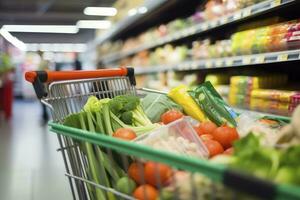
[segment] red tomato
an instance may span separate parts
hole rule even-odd
[[[232,128],[227,126],[224,126],[217,128],[213,133],[214,140],[218,141],[225,149],[229,148],[233,145],[232,144],[234,141],[239,139],[239,136],[236,130],[236,128]]]
[[[170,110],[161,115],[161,121],[165,124],[171,123],[172,122],[183,117],[184,116],[183,113],[180,112],[180,111],[173,109],[171,110]]]
[[[204,134],[199,137],[204,141],[207,140],[213,140],[213,136],[210,134]]]
[[[156,187],[157,186],[165,185],[169,179],[172,175],[172,169],[168,166],[164,164],[157,163],[149,161],[150,162],[146,162],[145,167],[144,174],[145,172],[145,179],[146,183],[151,184],[151,185]]]
[[[233,147],[231,147],[227,149],[223,152],[223,154],[228,155],[233,155],[234,151]]]
[[[203,135],[204,134],[211,134],[215,131],[214,130],[218,128],[213,122],[207,121],[208,122],[203,122],[198,125],[199,126],[194,127],[194,128],[199,136]]]
[[[221,154],[225,151],[224,150],[221,144],[218,142],[214,140],[207,140],[203,141],[207,148],[209,152],[211,158],[212,157],[216,155]]]
[[[133,179],[136,183],[141,184],[145,183],[144,182],[144,165],[141,163],[134,162],[132,163],[131,164],[128,169],[128,173],[129,177]]]
[[[113,135],[113,137],[119,138],[125,140],[132,140],[136,138],[137,137],[136,133],[132,130],[128,128],[119,128]]]
[[[133,193],[133,197],[139,200],[155,200],[157,199],[159,195],[157,190],[152,186],[147,184],[143,185],[142,185],[138,187],[137,187]]]

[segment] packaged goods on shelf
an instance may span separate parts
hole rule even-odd
[[[265,76],[258,76],[254,77],[248,76],[232,76],[230,79],[229,103],[232,105],[239,106],[249,106],[250,100],[250,98],[252,90],[260,88],[272,88],[277,87],[283,85],[287,82],[287,76],[285,75],[269,75]]]
[[[251,92],[251,101],[250,108],[252,109],[259,110],[267,112],[272,112],[278,114],[287,115],[291,113],[300,102],[299,101],[299,96],[300,92],[295,91],[277,90],[260,89],[256,89]]]
[[[232,43],[232,53],[235,55],[242,54],[246,54],[267,52],[278,51],[290,49],[294,49],[299,47],[299,35],[300,35],[299,31],[300,25],[299,20],[295,20],[269,26],[266,26],[254,29],[238,32],[232,35],[231,39]],[[247,40],[244,39],[247,38]]]
[[[272,89],[256,89],[251,92],[251,98],[257,98],[269,100],[284,102],[291,103],[292,99],[293,96],[297,94],[297,92],[295,91],[276,90]]]
[[[249,108],[252,110],[256,110],[271,113],[283,115],[289,115],[295,108],[299,103],[300,92],[296,91],[283,90],[271,89],[261,89],[264,88],[276,88],[281,87],[287,83],[287,76],[283,75],[270,75],[266,76],[259,76],[255,77],[243,76],[235,76],[231,77],[230,82],[229,103],[235,106]]]
[[[185,45],[176,46],[169,44],[157,48],[153,51],[143,51],[136,54],[131,58],[122,59],[122,64],[137,66],[162,65],[165,64],[177,64],[191,58],[194,60],[198,60],[210,58],[215,58],[235,56],[278,51],[291,50],[300,48],[300,24],[299,20],[294,20],[292,21],[284,22],[270,26],[266,26],[234,33],[229,39],[216,41],[213,43],[210,39],[206,39],[193,42],[191,50]]]
[[[100,48],[102,53],[101,55],[109,54],[115,52],[126,52],[138,47],[142,44],[153,44],[153,42],[160,38],[162,38],[168,35],[172,36],[172,34],[185,29],[204,22],[208,22],[234,12],[238,10],[260,2],[264,0],[246,0],[237,0],[223,1],[209,0],[204,6],[200,6],[194,14],[186,18],[182,19],[180,18],[172,21],[166,24],[162,24],[156,27],[150,29],[146,31],[135,37],[129,38],[123,42],[119,41],[112,43],[106,43],[106,46]],[[142,2],[138,1],[133,3],[119,3],[116,5],[126,5],[124,7],[133,6],[130,8],[138,6]],[[122,19],[120,17],[129,10],[125,8],[126,12],[122,8],[122,13],[112,18],[115,19]]]

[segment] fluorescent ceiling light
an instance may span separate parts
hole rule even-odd
[[[28,43],[26,44],[27,50],[28,51],[32,51],[37,52],[35,51],[52,52],[85,52],[87,48],[86,44],[82,43],[77,43],[79,44],[73,43]]]
[[[24,42],[23,44],[23,42],[12,35],[5,29],[2,27],[0,30],[0,34],[9,42],[16,47],[22,51],[26,51],[26,46]]]
[[[64,33],[73,34],[78,32],[78,30],[77,26],[71,25],[3,25],[2,29],[3,28],[9,32],[21,32],[40,33]]]
[[[117,13],[117,9],[112,7],[86,7],[83,12],[85,15],[102,16],[115,16]]]
[[[111,27],[111,22],[107,20],[79,20],[77,23],[77,27],[83,29],[107,29]]]

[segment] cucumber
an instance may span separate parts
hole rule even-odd
[[[231,116],[229,112],[227,110],[222,104],[223,102],[218,101],[219,99],[214,97],[210,92],[211,91],[207,91],[207,96],[211,102],[213,106],[222,117],[225,118],[225,122],[227,121],[230,125],[235,126],[236,126],[236,122],[235,121]]]
[[[210,120],[215,123],[219,126],[225,123],[226,122],[224,119],[217,110],[214,106],[212,101],[210,100],[206,90],[202,88],[201,88],[197,94],[196,93],[197,97],[198,103],[201,108],[205,113]]]

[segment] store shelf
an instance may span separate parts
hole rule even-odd
[[[125,18],[112,27],[112,28],[101,36],[96,38],[92,43],[90,47],[92,48],[97,46],[98,45],[102,44],[107,41],[113,38],[129,27],[136,23],[143,18],[147,14],[152,12],[167,2],[167,0],[158,0],[154,1],[146,1],[144,5],[140,7],[145,7],[147,8],[147,12],[146,13],[138,14],[131,16],[129,16]]]
[[[186,61],[178,64],[170,65],[149,66],[145,67],[135,67],[135,74],[145,74],[161,72],[173,70],[178,71],[184,71],[204,69],[211,69],[231,67],[237,67],[251,65],[256,65],[272,63],[286,62],[291,61],[300,60],[300,49],[294,50],[277,52],[257,54],[239,56],[219,58],[209,59],[205,59],[194,61]]]
[[[268,0],[263,2],[262,2],[246,8],[240,10],[230,15],[225,16],[213,21],[201,23],[185,29],[176,32],[159,39],[155,42],[152,42],[148,44],[144,44],[129,51],[125,52],[118,52],[107,55],[100,59],[103,63],[108,64],[133,55],[141,51],[155,48],[168,43],[174,42],[178,40],[208,32],[226,25],[236,23],[249,18],[268,12],[275,11],[281,8],[283,8],[288,4],[295,3],[297,0]]]

